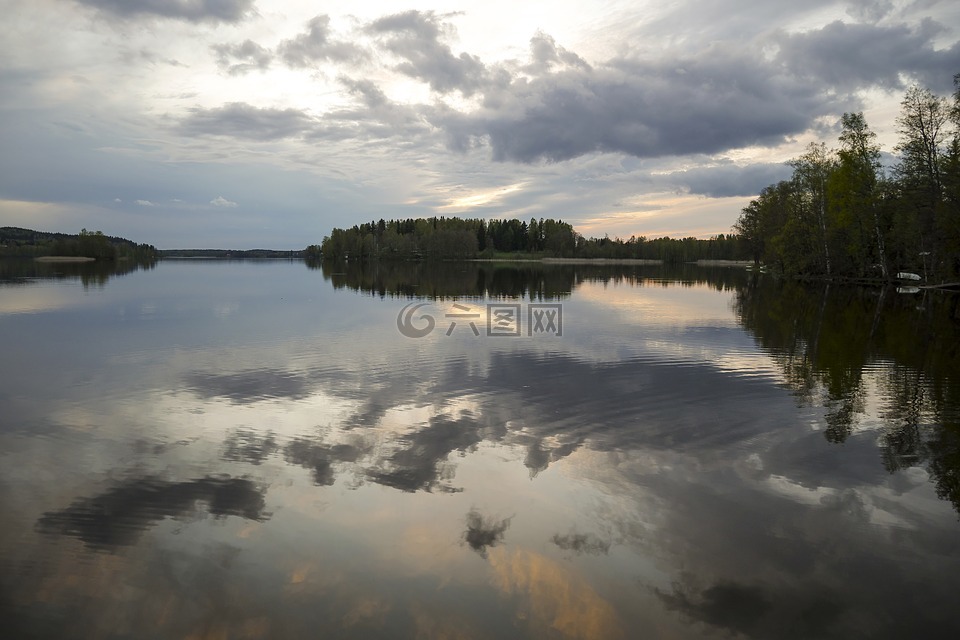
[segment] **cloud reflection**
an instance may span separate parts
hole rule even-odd
[[[583,554],[598,555],[606,555],[609,551],[610,547],[610,543],[601,539],[593,534],[570,533],[565,535],[556,534],[550,539],[554,544],[561,549],[567,551],[571,551],[579,555]]]
[[[93,549],[111,551],[121,547],[135,544],[144,530],[167,517],[180,517],[197,510],[197,502],[205,502],[210,514],[218,517],[235,516],[257,521],[267,520],[268,515],[264,513],[264,490],[249,479],[207,476],[199,479],[183,482],[171,482],[155,478],[142,478],[126,482],[99,495],[88,498],[80,498],[64,509],[45,513],[36,524],[41,533],[75,536]]]
[[[512,516],[502,520],[486,517],[473,508],[466,516],[467,528],[464,534],[464,538],[468,545],[481,556],[487,558],[487,549],[497,545],[502,542],[507,529],[509,528]]]
[[[614,639],[627,637],[623,624],[610,602],[598,594],[582,577],[544,556],[527,550],[508,551],[497,548],[488,555],[496,586],[505,594],[518,600],[519,611],[536,637],[558,634],[565,638]]]
[[[328,445],[320,444],[304,438],[297,438],[289,443],[284,449],[284,458],[287,462],[309,469],[312,475],[314,483],[318,486],[328,486],[333,485],[336,479],[334,464],[340,462],[355,462],[371,450],[365,445],[346,444]]]

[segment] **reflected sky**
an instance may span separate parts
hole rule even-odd
[[[2,604],[7,626],[23,637],[152,637],[418,637],[697,638],[714,633],[745,637],[937,637],[960,629],[952,610],[960,573],[960,526],[948,489],[957,472],[957,392],[946,347],[956,330],[951,298],[912,299],[788,288],[736,272],[671,272],[649,267],[505,271],[475,264],[445,270],[437,281],[421,267],[388,274],[330,272],[291,262],[167,262],[89,287],[78,278],[35,278],[29,286],[0,282],[0,389]],[[491,300],[562,302],[563,336],[478,337],[464,327],[411,340],[397,332],[397,313],[417,299],[440,321],[454,303],[482,309]],[[26,289],[50,303],[3,305]],[[927,344],[907,347],[902,331]],[[457,296],[458,278],[474,283]]]

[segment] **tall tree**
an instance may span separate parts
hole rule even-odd
[[[943,171],[944,155],[950,109],[946,99],[935,95],[928,89],[912,86],[907,92],[901,104],[901,114],[897,120],[900,141],[896,149],[902,157],[896,168],[897,177],[906,200],[910,203],[918,234],[919,246],[913,248],[920,254],[926,267],[927,261],[926,256],[933,253],[933,262],[936,262],[936,239],[937,219],[943,196]]]
[[[952,277],[960,276],[960,72],[954,76],[953,104],[950,109],[950,119],[953,125],[953,134],[946,151],[943,167],[944,196],[943,207],[938,218],[937,231],[943,245],[947,273]]]
[[[825,143],[810,143],[805,154],[789,163],[794,169],[794,179],[799,190],[800,200],[800,209],[798,213],[804,218],[811,217],[816,223],[819,247],[824,268],[828,277],[832,275],[832,266],[828,240],[826,210],[826,183],[836,164],[828,152]]]
[[[838,166],[832,177],[830,188],[832,220],[838,232],[846,234],[845,251],[862,275],[871,261],[869,247],[876,249],[874,257],[880,267],[883,277],[887,278],[887,265],[885,247],[885,226],[881,223],[877,197],[878,176],[881,168],[879,147],[876,143],[876,134],[869,129],[862,112],[854,113],[844,113],[841,120],[842,130],[839,137]]]

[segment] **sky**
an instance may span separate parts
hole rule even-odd
[[[763,187],[789,176],[788,162],[813,140],[835,145],[842,113],[861,110],[885,152],[894,153],[900,99],[913,83],[948,96],[960,67],[960,3],[934,0],[873,0],[782,2],[763,0],[561,2],[463,1],[339,3],[293,0],[0,0],[0,225],[76,233],[83,227],[165,248],[299,249],[318,242],[333,229],[372,220],[437,216],[564,219],[586,236],[706,237],[728,232],[742,209]]]

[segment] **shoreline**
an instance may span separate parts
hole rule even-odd
[[[644,265],[662,265],[664,261],[653,259],[617,258],[542,258],[540,261],[547,264],[621,264]]]
[[[42,256],[34,258],[35,262],[56,263],[83,263],[94,262],[96,258],[77,256]]]
[[[702,259],[687,264],[695,264],[699,266],[719,266],[742,267],[749,267],[754,265],[753,260],[737,260],[715,259]]]

